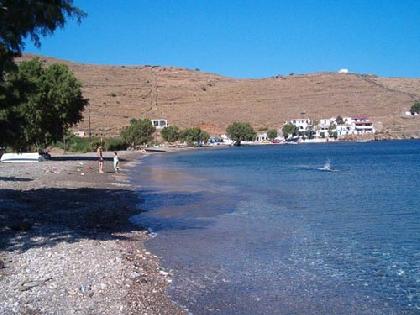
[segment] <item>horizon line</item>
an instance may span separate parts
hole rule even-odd
[[[265,79],[288,78],[301,76],[320,75],[325,74],[348,75],[376,77],[395,79],[414,79],[412,80],[420,79],[420,77],[384,76],[382,76],[374,73],[358,72],[339,73],[340,70],[345,68],[338,69],[337,71],[326,70],[322,70],[314,72],[309,72],[301,73],[291,72],[287,74],[282,74],[280,73],[269,76],[257,77],[240,77],[230,76],[206,70],[202,70],[198,67],[191,67],[172,65],[135,64],[122,64],[100,63],[90,63],[71,60],[59,57],[51,56],[30,52],[22,52],[20,57],[15,58],[20,58],[26,56],[31,56],[40,58],[44,58],[57,59],[55,60],[75,64],[108,67],[131,68],[144,68],[148,67],[153,68],[170,68],[181,69],[193,72],[198,72],[216,75],[224,78],[242,80],[260,80]]]

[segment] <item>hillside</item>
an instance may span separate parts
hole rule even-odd
[[[47,62],[62,62],[68,65],[83,84],[84,94],[90,101],[90,105],[85,114],[85,119],[77,128],[87,131],[89,111],[93,134],[114,135],[134,117],[161,118],[168,119],[169,123],[183,127],[192,126],[199,126],[212,133],[222,133],[227,125],[235,120],[250,121],[257,130],[268,127],[280,127],[285,120],[302,117],[302,112],[308,117],[315,119],[339,115],[367,115],[374,120],[377,127],[396,137],[420,136],[420,118],[403,118],[401,113],[409,109],[414,100],[420,99],[420,79],[389,78],[352,74],[324,73],[275,77],[262,79],[235,79],[198,71],[173,67],[143,66],[128,67],[122,66],[106,66],[81,64],[41,57]],[[27,59],[33,56],[27,55],[19,59]]]

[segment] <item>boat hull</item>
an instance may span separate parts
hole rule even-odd
[[[40,154],[36,153],[5,153],[0,157],[0,162],[5,163],[26,163],[41,162],[45,160]]]

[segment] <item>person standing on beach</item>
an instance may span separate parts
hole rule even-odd
[[[97,150],[97,153],[99,165],[99,173],[104,173],[104,166],[103,151],[102,146],[99,146]]]
[[[118,153],[116,152],[114,152],[114,156],[113,160],[114,168],[115,173],[118,173],[119,171],[119,160]]]

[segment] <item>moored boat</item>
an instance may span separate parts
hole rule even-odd
[[[14,163],[33,162],[40,162],[46,160],[43,156],[38,153],[5,153],[1,156],[0,161],[4,163]]]

